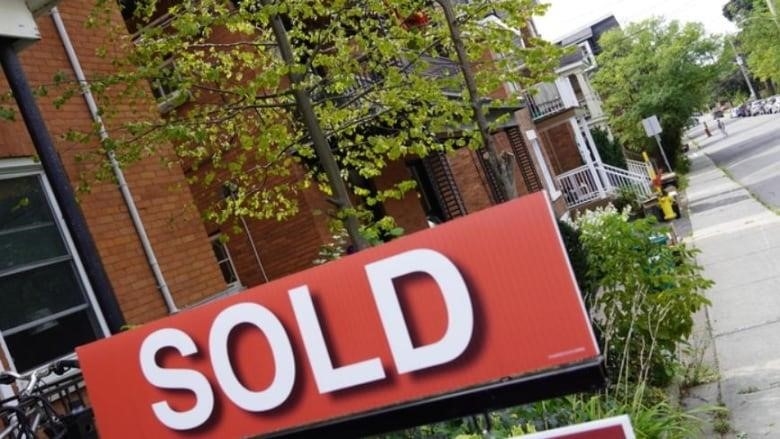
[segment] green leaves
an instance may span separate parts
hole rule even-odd
[[[737,23],[742,30],[738,36],[740,49],[744,50],[747,54],[747,66],[754,76],[760,79],[780,82],[780,47],[777,43],[780,39],[780,17],[774,16],[769,11],[765,0],[753,1],[753,6]]]
[[[384,1],[293,0],[262,5],[260,1],[243,1],[237,8],[227,0],[183,0],[168,8],[169,1],[137,0],[128,26],[137,32],[117,47],[105,46],[98,50],[110,58],[117,70],[113,75],[90,79],[107,123],[112,124],[112,149],[124,162],[162,153],[171,145],[191,180],[217,191],[225,184],[235,185],[234,197],[214,201],[206,216],[220,223],[236,216],[282,220],[296,213],[301,189],[317,185],[329,196],[329,190],[291,96],[289,73],[302,74],[302,85],[312,98],[317,116],[349,187],[353,190],[362,211],[387,199],[403,197],[415,184],[405,180],[381,191],[369,190],[366,182],[381,175],[390,162],[426,156],[429,152],[479,146],[474,132],[459,132],[471,125],[472,114],[441,10],[430,3],[417,0]],[[513,29],[524,29],[529,18],[546,9],[530,0],[479,0],[456,6],[468,51],[475,62],[480,95],[486,96],[509,81],[523,87],[551,78],[560,50],[546,42],[536,41],[522,48]],[[293,47],[294,62],[288,66],[279,55],[268,21],[275,13],[282,16]],[[110,26],[110,2],[99,0],[89,26]],[[506,25],[502,27],[484,21],[487,11],[496,11]],[[411,28],[406,18],[423,13],[427,22]],[[381,218],[363,217],[367,224],[381,222]],[[65,93],[57,103],[64,103],[75,94]],[[111,29],[111,35],[120,35],[125,29]],[[382,236],[397,230],[385,227]]]
[[[641,119],[657,114],[664,130],[665,146],[677,151],[682,131],[693,112],[704,104],[709,97],[719,70],[714,62],[720,46],[716,39],[704,35],[703,27],[699,24],[687,24],[683,26],[674,21],[669,23],[656,19],[652,19],[630,25],[624,30],[615,30],[607,33],[599,40],[604,50],[597,58],[599,68],[592,82],[602,98],[611,125],[620,141],[627,148],[639,152],[651,145],[641,126]]]
[[[598,290],[588,298],[592,316],[604,339],[608,371],[617,383],[635,383],[648,381],[653,384],[666,385],[674,372],[678,344],[686,342],[693,328],[693,314],[709,303],[703,293],[713,283],[701,276],[701,268],[695,261],[695,251],[684,244],[666,245],[662,229],[657,228],[653,219],[642,219],[629,222],[627,216],[612,209],[605,209],[583,215],[577,222],[580,231],[581,241],[587,255],[588,277],[590,283]]]

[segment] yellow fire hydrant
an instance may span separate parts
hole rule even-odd
[[[673,197],[669,195],[664,193],[658,195],[658,204],[664,216],[664,220],[672,220],[678,218],[673,208]]]

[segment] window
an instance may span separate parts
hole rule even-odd
[[[67,234],[56,213],[56,207],[42,173],[27,161],[26,172],[19,172],[20,168],[0,167],[0,328],[1,342],[15,370],[27,370],[73,352],[75,347],[95,340],[107,333],[93,309],[94,300],[80,264]]]
[[[181,105],[186,102],[189,96],[181,87],[181,81],[180,77],[176,72],[175,65],[172,57],[169,57],[160,67],[160,74],[154,79],[150,81],[152,92],[158,103],[158,110],[162,113],[166,113]]]
[[[186,102],[190,95],[181,86],[181,77],[176,71],[176,67],[173,54],[169,54],[159,66],[155,77],[149,80],[151,90],[158,103],[158,110],[162,113],[166,113],[176,108]],[[148,32],[162,31],[163,35],[170,27],[174,17],[170,13],[165,13],[150,22],[142,28],[137,30],[133,36],[133,40],[136,45],[143,45]]]
[[[229,290],[241,288],[241,284],[231,257],[227,247],[225,244],[221,234],[215,234],[210,237],[213,250],[224,279],[227,285]]]

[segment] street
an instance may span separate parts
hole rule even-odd
[[[780,113],[746,118],[727,120],[728,142],[716,128],[712,130],[713,136],[702,141],[699,146],[708,157],[720,168],[756,197],[759,201],[775,210],[780,208]]]

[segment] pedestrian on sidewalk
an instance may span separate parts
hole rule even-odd
[[[727,137],[728,135],[727,131],[726,133],[725,123],[721,120],[723,119],[717,119],[717,126],[719,130],[720,130],[724,137]]]
[[[704,128],[705,134],[706,132],[707,137],[711,137],[711,133],[710,132],[707,123],[705,122],[707,121],[703,122]]]

